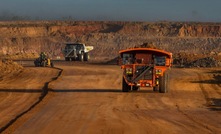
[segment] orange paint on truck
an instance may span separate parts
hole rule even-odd
[[[162,93],[168,92],[166,85],[167,83],[168,78],[168,73],[166,74],[167,70],[172,66],[172,53],[167,52],[163,50],[156,49],[150,48],[132,48],[128,49],[119,51],[119,63],[121,66],[122,71],[123,69],[122,86],[122,90],[123,92],[127,92],[131,90],[137,90],[141,87],[153,87],[154,91],[159,90],[159,92],[164,92]]]

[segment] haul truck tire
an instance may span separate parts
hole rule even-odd
[[[34,60],[36,61],[34,61],[35,67],[39,67],[39,65],[38,61]]]
[[[79,54],[78,58],[79,56],[79,61],[84,61],[84,53],[83,52],[80,54]]]
[[[69,57],[65,57],[65,61],[70,61],[70,58]]]
[[[165,71],[163,76],[161,76],[159,80],[160,84],[159,91],[160,93],[164,93],[168,92],[168,78],[169,76],[167,71]]]
[[[54,67],[54,63],[52,61],[51,63],[51,67]]]
[[[139,87],[135,86],[133,86],[132,89],[134,91],[138,91],[139,89]]]
[[[130,89],[130,87],[126,82],[123,76],[122,81],[122,91],[124,92],[128,92]]]
[[[44,61],[42,61],[42,65],[40,66],[45,67],[46,66],[46,62]]]
[[[89,54],[88,53],[84,53],[84,61],[88,61],[89,59]]]
[[[73,61],[77,60],[73,57],[73,58],[70,59]]]
[[[154,87],[153,86],[153,91],[158,92],[159,90],[159,85]]]

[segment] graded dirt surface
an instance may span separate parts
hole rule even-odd
[[[52,78],[56,77],[59,71],[60,70],[54,69],[43,68],[25,67],[21,72],[15,75],[7,77],[4,77],[0,82],[0,120],[0,130],[1,130],[15,122],[15,121],[27,112],[33,107],[41,101],[41,99],[44,95],[43,91],[45,86],[47,82],[52,80]]]
[[[49,92],[43,100],[44,103],[40,102],[6,129],[3,133],[35,134],[39,133],[43,134],[66,133],[99,134],[103,133],[114,134],[122,133],[129,134],[141,133],[156,134],[175,133],[180,134],[193,133],[208,134],[206,133],[217,134],[221,133],[221,84],[220,80],[221,74],[220,68],[200,69],[194,69],[172,68],[170,75],[170,89],[169,93],[164,93],[153,92],[151,88],[147,88],[127,93],[121,92],[122,73],[119,66],[113,65],[92,64],[71,62],[60,62],[55,63],[56,67],[63,69],[61,76],[57,80],[51,81],[48,85]],[[56,69],[44,68],[39,69],[28,67],[19,75],[15,77],[13,81],[7,81],[10,85],[1,82],[0,103],[1,111],[0,115],[1,120],[0,127],[12,119],[11,114],[17,113],[38,99],[40,93],[31,92],[32,90],[41,89],[44,85],[43,81],[47,81],[56,76]],[[27,92],[13,92],[18,89],[27,89]]]

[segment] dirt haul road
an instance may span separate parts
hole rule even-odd
[[[50,82],[48,86],[49,91],[43,101],[38,104],[7,128],[3,133],[15,133],[30,134],[39,133],[43,134],[58,133],[80,133],[84,134],[117,133],[133,134],[152,133],[156,134],[175,133],[183,134],[190,133],[213,133],[221,134],[221,93],[220,80],[221,74],[220,69],[172,69],[170,79],[170,92],[165,94],[158,93],[154,92],[150,89],[142,89],[136,92],[122,93],[121,88],[122,73],[119,66],[111,65],[97,65],[69,63],[57,63],[58,67],[64,69],[61,75],[57,80]],[[24,97],[19,104],[11,104],[8,102],[11,95],[3,95],[3,102],[5,105],[10,104],[6,109],[11,109],[16,110],[28,104],[23,100],[28,100],[26,93],[20,93],[21,98]],[[29,86],[29,89],[36,86],[44,77],[30,77],[31,71],[29,75],[24,72],[22,81],[32,81]],[[40,74],[42,70],[33,69],[36,74]],[[12,86],[17,87],[19,83],[14,82]],[[53,73],[53,69],[47,68],[48,72]],[[7,110],[4,114],[10,118],[6,113],[11,113]],[[4,94],[14,94],[9,91]],[[21,79],[18,75],[17,80]],[[29,93],[33,95],[36,93]]]

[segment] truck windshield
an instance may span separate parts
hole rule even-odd
[[[82,45],[81,44],[77,44],[76,47],[77,51],[78,50],[82,49]]]
[[[158,66],[165,66],[166,61],[166,57],[164,56],[156,56],[155,59],[155,65]]]
[[[65,49],[71,49],[73,47],[71,45],[67,45],[66,44]]]
[[[134,58],[133,54],[125,53],[122,55],[122,62],[124,65],[127,64],[133,64],[134,62]]]

